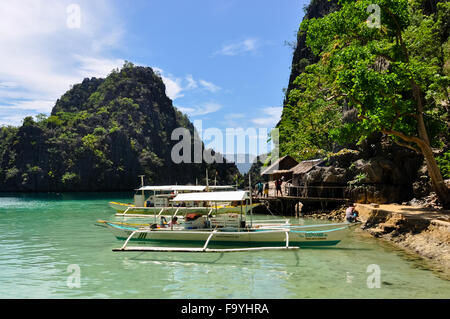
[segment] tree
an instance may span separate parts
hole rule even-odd
[[[283,116],[279,126],[281,143],[280,144],[280,150],[282,154],[288,154],[299,160],[303,160],[321,157],[325,157],[327,153],[332,151],[335,143],[329,132],[339,127],[339,120],[341,116],[339,101],[337,100],[330,101],[328,95],[330,78],[324,71],[324,66],[319,64],[314,64],[306,67],[304,71],[293,82],[294,86],[289,93],[287,104],[283,110]]]
[[[357,137],[362,140],[377,131],[389,135],[398,144],[418,152],[424,156],[433,187],[442,204],[447,208],[450,204],[449,190],[445,184],[434,156],[432,147],[442,147],[443,142],[438,136],[448,136],[448,127],[445,122],[448,117],[449,93],[449,76],[444,72],[446,62],[444,49],[448,47],[448,38],[443,38],[446,23],[450,18],[449,3],[438,3],[436,15],[424,16],[416,2],[404,0],[340,0],[341,9],[322,18],[305,20],[300,27],[307,32],[307,45],[321,58],[317,65],[306,67],[309,72],[327,79],[327,84],[315,89],[321,94],[321,101],[331,107],[338,100],[345,100],[349,106],[357,110],[357,120],[335,128],[332,132],[337,140],[347,140]]]

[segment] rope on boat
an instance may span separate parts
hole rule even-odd
[[[270,207],[270,205],[268,201],[264,201],[264,204],[266,208],[269,212],[274,218],[276,217],[272,212],[269,207]]]
[[[290,232],[297,233],[323,233],[335,231],[346,229],[349,227],[342,227],[340,228],[333,229],[320,231],[300,231],[290,230]]]

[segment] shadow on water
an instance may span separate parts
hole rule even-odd
[[[371,251],[374,249],[368,248],[359,248],[341,247],[302,247],[301,250],[306,250],[310,251],[317,250],[327,250],[344,251]]]
[[[213,255],[216,257],[211,260],[202,260],[198,258],[188,259],[183,256],[179,255],[183,253],[175,253],[178,255],[172,255],[176,258],[167,258],[163,259],[159,258],[152,257],[154,258],[146,258],[149,254],[145,252],[142,252],[137,255],[133,257],[129,258],[129,260],[146,261],[180,262],[192,263],[205,264],[214,264],[222,260],[225,254],[226,253],[200,253],[202,254],[206,254]],[[190,255],[197,254],[201,254],[199,253],[185,253]]]

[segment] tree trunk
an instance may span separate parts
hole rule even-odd
[[[411,80],[412,86],[413,95],[417,103],[417,115],[418,123],[417,127],[419,136],[420,137],[418,145],[420,147],[421,151],[425,158],[427,165],[429,175],[434,189],[440,201],[445,209],[450,208],[450,196],[449,191],[444,181],[441,173],[433,154],[431,146],[425,124],[423,116],[423,112],[422,93],[420,87],[416,84],[414,80]]]
[[[393,135],[402,139],[407,142],[416,144],[419,148],[421,153],[424,157],[427,165],[428,171],[429,176],[431,180],[433,188],[437,195],[444,208],[446,209],[450,208],[450,194],[449,190],[444,181],[441,173],[433,154],[432,149],[429,143],[425,142],[424,138],[414,137],[408,136],[403,133],[397,131],[389,130],[382,130],[383,134]],[[422,130],[419,126],[419,135],[423,134]]]
[[[429,175],[432,183],[433,188],[437,195],[444,208],[446,209],[450,208],[450,197],[449,190],[444,181],[441,173],[433,154],[431,147],[428,145],[419,145],[421,149],[423,155],[424,155],[428,170]]]

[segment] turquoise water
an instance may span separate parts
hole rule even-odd
[[[98,219],[120,220],[108,206],[110,200],[129,201],[133,194],[63,194],[43,195],[21,194],[1,194],[0,199],[0,298],[450,298],[450,281],[446,280],[419,258],[405,253],[380,240],[370,238],[358,229],[336,247],[316,249],[301,249],[297,251],[269,251],[229,253],[114,253],[111,249],[120,247],[123,242],[116,240],[108,230],[94,225]]]

